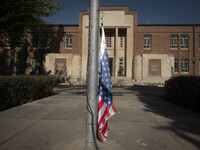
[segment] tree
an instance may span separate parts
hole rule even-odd
[[[63,8],[64,1],[60,2],[55,2],[55,0],[0,0],[0,47],[3,47],[5,44],[6,38],[8,42],[9,40],[9,45],[11,48],[11,65],[13,66],[14,62],[15,48],[19,46],[22,47],[26,47],[27,39],[27,34],[30,33],[38,36],[39,38],[40,31],[44,29],[47,30],[51,30],[51,29],[46,22],[42,19],[40,18],[45,17],[49,17],[55,15],[59,10]]]

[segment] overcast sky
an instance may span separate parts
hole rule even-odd
[[[138,24],[200,24],[200,0],[99,0],[100,2],[100,6],[128,6],[130,11],[131,10],[137,10],[138,12]],[[67,0],[65,4],[65,8],[59,12],[59,14],[50,18],[46,18],[45,20],[52,24],[79,24],[79,11],[82,10],[87,10],[90,3],[90,1],[88,0]]]

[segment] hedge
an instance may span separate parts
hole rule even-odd
[[[165,84],[165,89],[166,93],[165,93],[167,100],[168,100],[177,104],[191,109],[195,111],[200,112],[200,77],[194,76],[179,76],[169,79]]]
[[[54,77],[50,76],[0,76],[0,110],[2,110],[15,106],[20,105],[25,103],[30,102],[34,100],[42,98],[47,96],[50,95],[53,88],[56,84],[56,80]]]

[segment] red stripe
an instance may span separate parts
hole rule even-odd
[[[98,132],[98,136],[101,142],[104,143],[103,137],[102,136],[100,132]]]
[[[117,113],[117,111],[115,107],[113,101],[111,105],[111,106],[114,112]]]
[[[108,119],[111,115],[109,111],[107,113],[107,117]]]
[[[104,135],[106,132],[108,128],[108,121],[106,121],[105,125],[102,130],[101,133]]]
[[[107,114],[109,107],[110,106],[107,106],[104,112],[104,113],[98,123],[98,128],[100,126],[103,121],[103,125],[104,124],[105,120],[105,115]]]
[[[102,107],[104,103],[104,100],[102,98],[101,100],[98,104],[98,113]]]

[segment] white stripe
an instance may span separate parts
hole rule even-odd
[[[114,109],[113,111],[112,105],[109,109],[110,117],[108,119],[115,114]]]
[[[107,105],[104,101],[104,103],[100,110],[98,114],[98,122],[99,122],[105,111],[107,106]]]
[[[101,63],[102,59],[106,46],[105,39],[105,35],[103,25],[102,28],[102,38],[100,50],[99,54],[98,65],[98,72],[101,73]]]
[[[99,129],[103,128],[105,126],[106,122],[108,119],[106,115],[105,114],[104,120],[105,118],[105,122],[103,122],[99,125]]]
[[[104,135],[104,136],[108,137],[108,129],[107,129]]]

